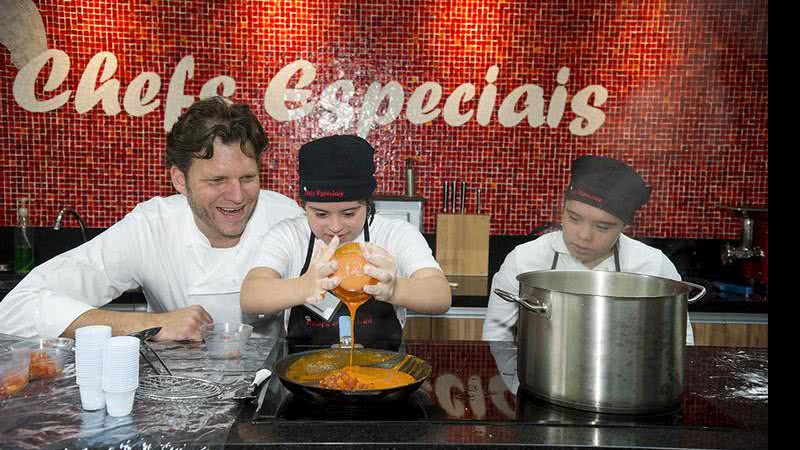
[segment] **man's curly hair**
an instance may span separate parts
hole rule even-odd
[[[243,153],[255,159],[260,167],[260,157],[267,147],[268,142],[264,129],[247,104],[234,104],[219,96],[215,96],[194,103],[187,111],[182,114],[167,135],[167,142],[163,160],[166,167],[177,166],[186,176],[194,159],[211,159],[213,155],[213,141],[218,137],[226,144],[239,143]],[[249,141],[254,151],[249,150],[246,145]]]

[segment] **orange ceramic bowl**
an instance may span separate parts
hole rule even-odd
[[[365,301],[369,298],[369,294],[363,293],[364,285],[377,284],[378,280],[369,276],[364,273],[363,268],[367,262],[361,253],[360,244],[353,242],[342,245],[337,249],[332,259],[338,263],[337,271],[332,275],[340,280],[340,284],[332,292],[343,301],[353,303],[360,303]]]

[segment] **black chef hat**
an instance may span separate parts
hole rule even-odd
[[[299,150],[299,170],[300,196],[304,201],[331,202],[364,200],[370,197],[378,185],[375,178],[374,148],[365,140],[355,135],[336,135],[318,139],[304,144]]]
[[[572,179],[565,195],[566,199],[579,201],[601,209],[617,217],[627,224],[632,222],[635,212],[649,200],[652,188],[646,185],[641,176],[632,168],[623,162],[611,158],[595,156],[581,156],[572,162]]]

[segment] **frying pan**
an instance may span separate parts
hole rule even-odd
[[[399,370],[412,376],[415,380],[410,384],[386,389],[364,390],[345,390],[319,387],[319,379],[329,371],[343,368],[349,364],[350,349],[321,349],[291,354],[277,361],[273,371],[290,391],[303,399],[316,403],[369,403],[398,401],[406,398],[415,391],[431,375],[432,369],[429,363],[422,359],[408,354],[376,349],[355,349],[353,356],[353,365]],[[293,366],[297,362],[298,366]]]

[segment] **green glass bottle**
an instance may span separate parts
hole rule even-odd
[[[28,227],[28,210],[25,204],[31,200],[24,197],[18,201],[19,208],[17,213],[18,221],[14,234],[14,269],[16,273],[28,273],[34,266],[34,251],[32,230]]]

